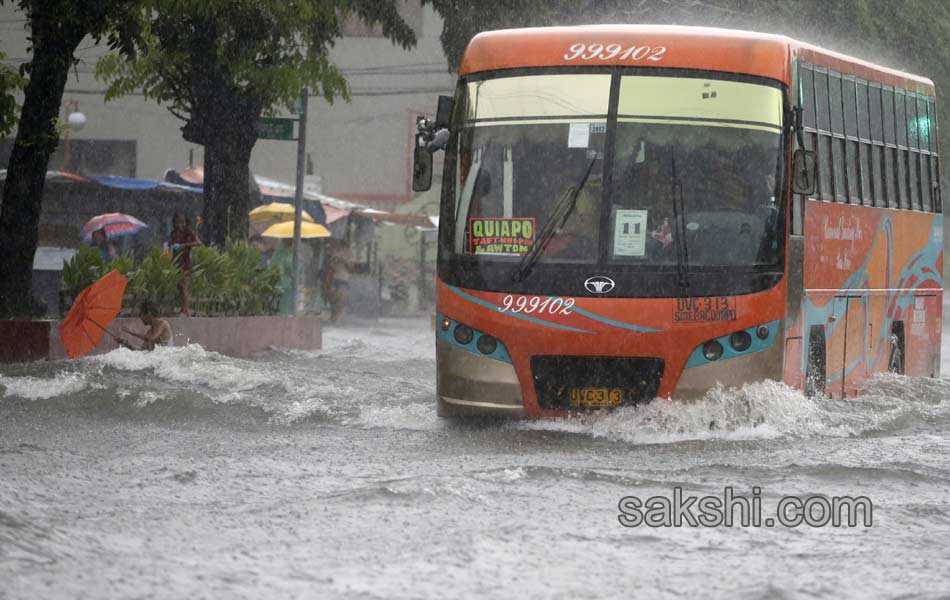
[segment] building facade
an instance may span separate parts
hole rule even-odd
[[[408,51],[394,45],[378,31],[352,18],[344,27],[345,36],[331,50],[331,59],[342,71],[350,85],[352,102],[339,99],[331,105],[319,97],[310,98],[307,141],[308,161],[324,193],[390,210],[410,199],[411,147],[415,114],[434,112],[436,95],[452,93],[454,82],[440,45],[441,20],[430,6],[421,6],[420,0],[403,0],[399,10],[418,35],[418,46]],[[86,122],[80,130],[66,129],[49,169],[91,174],[161,179],[166,170],[202,165],[202,147],[185,142],[180,135],[181,122],[165,108],[136,93],[105,103],[105,84],[94,77],[96,61],[110,50],[88,39],[79,45],[79,62],[72,71],[66,85],[61,114],[64,123],[72,112],[82,112]],[[251,168],[256,173],[278,181],[294,182],[296,164],[296,142],[259,140],[252,155]],[[0,5],[0,50],[6,54],[5,62],[15,68],[29,59],[26,15],[8,3]],[[13,141],[13,136],[0,140],[0,168],[5,168]]]

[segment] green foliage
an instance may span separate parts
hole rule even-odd
[[[342,21],[354,15],[371,25],[381,25],[384,35],[406,49],[416,43],[415,33],[398,14],[395,0],[303,0],[296,2],[281,0],[146,0],[139,16],[141,27],[136,57],[128,59],[117,55],[106,56],[97,63],[97,77],[109,83],[107,100],[141,89],[148,97],[169,105],[173,112],[191,119],[203,112],[203,89],[214,87],[219,79],[243,96],[256,98],[266,112],[281,107],[291,108],[304,87],[310,87],[329,101],[339,96],[349,99],[346,82],[339,70],[328,60],[328,52],[342,32]]]
[[[23,87],[25,81],[16,70],[4,64],[0,63],[0,138],[4,137],[12,131],[16,124],[20,107],[17,103],[14,94]],[[0,61],[5,60],[5,54],[0,51]]]
[[[249,315],[271,313],[279,275],[274,267],[260,268],[261,258],[257,250],[245,242],[228,241],[224,253],[213,247],[197,247],[192,252],[193,277],[190,288],[196,312],[202,314],[219,313]]]
[[[93,246],[83,245],[76,254],[63,263],[63,280],[65,289],[70,295],[74,296],[100,278],[104,273],[104,265],[99,250]]]
[[[127,274],[129,280],[126,289],[126,295],[123,303],[127,308],[134,309],[142,300],[150,300],[160,313],[171,313],[176,305],[178,296],[177,287],[181,277],[181,271],[172,261],[171,257],[158,246],[149,251],[136,268]]]
[[[134,272],[135,262],[131,256],[125,255],[120,255],[111,261],[106,267],[104,272],[108,272],[114,270],[116,270],[125,277],[129,277],[130,273]]]
[[[223,252],[217,248],[200,246],[192,249],[192,275],[190,290],[195,311],[204,315],[227,314],[250,315],[270,314],[274,312],[279,273],[276,267],[261,268],[261,256],[256,249],[244,242],[229,242]],[[98,248],[84,244],[73,257],[64,263],[63,276],[65,292],[73,297],[110,271],[117,270],[128,279],[123,306],[133,312],[143,300],[150,300],[162,314],[173,314],[178,304],[178,284],[182,276],[180,269],[173,263],[171,257],[160,248],[154,248],[139,262],[128,256],[119,257],[104,265]]]

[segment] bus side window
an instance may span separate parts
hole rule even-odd
[[[812,69],[803,67],[800,71],[800,101],[803,111],[803,123],[806,128],[812,129],[816,129],[816,118],[814,96],[814,73]]]
[[[942,202],[941,191],[939,185],[940,180],[939,165],[939,160],[937,156],[931,156],[930,159],[932,170],[931,169],[932,177],[932,187],[934,199],[934,211],[938,213],[942,213]]]

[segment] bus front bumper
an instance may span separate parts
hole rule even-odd
[[[480,416],[489,417],[523,417],[525,413],[520,383],[513,365],[471,353],[437,339],[436,348],[438,377],[437,381],[438,415],[444,417]]]

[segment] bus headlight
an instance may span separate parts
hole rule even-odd
[[[456,348],[463,350],[481,358],[490,359],[512,364],[512,360],[504,343],[501,339],[437,313],[436,317],[439,325],[436,329],[437,339]]]
[[[730,344],[735,351],[742,352],[748,349],[752,343],[751,335],[746,330],[734,332],[730,337]]]
[[[463,324],[459,324],[455,327],[453,335],[455,339],[459,344],[466,345],[470,343],[474,336],[473,330],[469,327]]]
[[[480,336],[476,344],[477,349],[482,353],[486,355],[493,354],[497,348],[497,340],[491,335],[484,334]]]
[[[759,339],[764,340],[768,338],[770,332],[768,326],[763,324],[756,328],[756,335]]]
[[[702,349],[704,358],[709,361],[716,361],[723,355],[723,346],[717,341],[713,340],[704,344]]]

